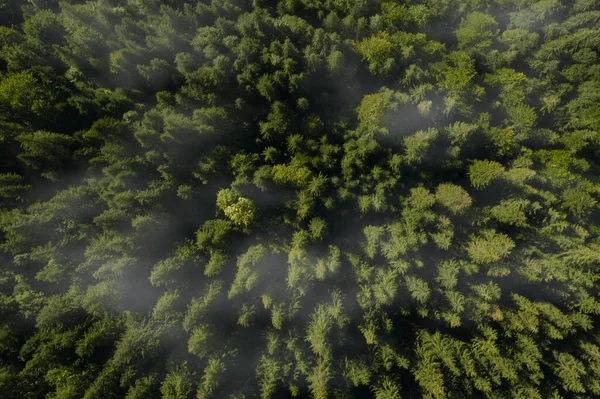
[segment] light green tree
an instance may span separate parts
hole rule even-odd
[[[468,193],[461,187],[450,183],[443,183],[438,186],[435,195],[436,202],[448,209],[454,214],[461,214],[472,205],[472,200]]]

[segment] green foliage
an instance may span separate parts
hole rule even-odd
[[[413,298],[417,301],[423,303],[427,300],[430,294],[430,290],[427,283],[419,278],[412,276],[407,276],[406,279],[407,288]]]
[[[227,263],[229,258],[225,252],[220,250],[211,250],[209,259],[205,266],[204,273],[207,276],[213,276],[219,274]]]
[[[410,193],[409,202],[412,207],[416,209],[423,210],[430,208],[434,204],[436,200],[435,195],[429,192],[430,191],[423,187],[419,187],[415,188],[411,188]]]
[[[580,393],[584,393],[586,392],[585,388],[580,379],[582,375],[586,374],[583,364],[570,354],[566,353],[555,352],[554,355],[556,360],[555,367],[555,372],[560,379],[565,390],[569,392]]]
[[[515,247],[515,243],[507,235],[490,230],[485,230],[479,235],[472,238],[467,249],[468,253],[475,263],[489,263],[498,261],[510,254],[511,250]]]
[[[459,49],[468,49],[468,51],[475,53],[482,53],[489,49],[492,43],[492,39],[498,34],[498,24],[493,16],[477,11],[469,14],[462,20],[459,26],[459,29],[455,31],[458,42]]]
[[[216,205],[218,209],[222,210],[225,216],[233,222],[233,225],[237,226],[244,230],[248,228],[252,222],[255,216],[256,209],[252,201],[240,195],[238,191],[234,189],[222,189],[217,194]],[[204,226],[202,231],[198,235],[198,245],[202,247],[207,240],[215,244],[221,241],[229,228],[227,221],[215,220]]]
[[[363,362],[354,360],[350,360],[346,357],[344,360],[344,373],[347,379],[356,387],[362,385],[366,385],[370,382],[371,372],[369,366]]]
[[[21,144],[23,152],[17,156],[26,164],[36,169],[51,168],[55,168],[61,165],[64,161],[68,159],[70,154],[70,148],[74,142],[73,138],[66,135],[41,131],[30,134],[19,134],[16,138]]]
[[[521,226],[527,221],[527,217],[525,211],[530,202],[530,201],[523,199],[515,198],[513,199],[503,200],[491,209],[491,215],[497,220],[502,223],[505,223],[510,225]]]
[[[458,262],[454,260],[440,262],[438,266],[438,276],[436,280],[443,288],[447,289],[451,289],[455,287],[458,281],[457,277],[460,271]]]
[[[582,187],[577,187],[575,188],[570,188],[563,191],[562,196],[563,203],[563,207],[573,214],[578,216],[586,214],[596,207],[597,201],[589,192]]]
[[[40,10],[26,20],[23,27],[23,30],[27,37],[34,41],[38,45],[46,45],[61,44],[65,39],[65,28],[61,23],[59,16],[48,10]]]
[[[425,156],[427,150],[431,145],[432,141],[437,137],[438,133],[437,129],[431,128],[426,131],[418,131],[413,135],[409,136],[404,139],[405,153],[404,158],[406,163],[410,165],[415,164],[419,164]]]
[[[469,176],[471,183],[471,185],[477,189],[482,189],[491,184],[491,182],[501,177],[505,170],[501,163],[487,160],[476,160],[469,166]]]
[[[221,219],[216,219],[205,222],[201,229],[196,233],[197,244],[199,248],[205,248],[209,245],[216,245],[222,243],[225,238],[231,229],[231,222]]]
[[[240,197],[236,203],[228,206],[223,210],[226,217],[227,217],[235,224],[233,225],[239,226],[245,229],[251,224],[254,218],[256,210],[252,201],[246,198]]]
[[[24,184],[23,183],[23,178],[19,174],[13,173],[4,173],[0,175],[0,197],[7,199],[21,199],[23,194],[33,186]]]
[[[281,397],[348,398],[588,398],[600,396],[599,292],[600,230],[598,215],[600,142],[599,0],[395,1],[304,0],[266,1],[217,0],[209,2],[0,0],[0,397],[10,399],[224,398]]]
[[[216,205],[218,209],[223,210],[227,207],[233,205],[237,201],[240,196],[239,192],[234,189],[221,189],[217,194]]]
[[[208,326],[202,325],[191,330],[190,335],[188,342],[188,350],[190,353],[202,358],[206,357],[210,350],[210,341],[213,337],[213,333]]]
[[[147,398],[151,396],[155,391],[156,379],[152,376],[148,377],[143,377],[136,380],[134,385],[133,385],[128,389],[126,399],[138,399]]]
[[[169,372],[161,384],[160,390],[163,399],[185,399],[189,397],[193,387],[190,372],[189,373],[186,363],[178,366]]]
[[[237,263],[237,272],[234,280],[228,293],[228,297],[232,298],[240,294],[244,291],[251,291],[253,287],[257,284],[259,278],[259,274],[257,270],[253,270],[262,258],[266,255],[266,251],[264,247],[260,245],[256,245],[249,248],[247,252],[239,257]]]
[[[272,175],[273,181],[277,184],[287,184],[297,186],[303,186],[307,184],[309,180],[312,176],[311,170],[307,167],[302,165],[294,164],[284,165],[283,163],[278,165],[274,165],[272,169]]]
[[[9,119],[34,118],[38,119],[47,117],[54,112],[53,106],[56,102],[55,95],[48,86],[43,84],[37,76],[31,71],[23,71],[18,73],[12,73],[2,77],[0,81],[0,114]]]
[[[355,42],[354,46],[358,52],[367,63],[371,72],[376,73],[388,73],[393,63],[393,44],[390,35],[386,30],[375,34],[368,38],[366,38],[359,42]]]
[[[326,223],[323,219],[317,218],[313,218],[309,223],[309,230],[311,235],[313,239],[318,240],[324,239],[324,235],[326,227]]]
[[[466,91],[476,74],[475,65],[472,59],[465,52],[459,51],[450,53],[447,57],[447,63],[445,66],[442,79],[439,83],[441,89],[446,91],[452,95],[461,95]]]
[[[468,193],[461,187],[453,184],[443,183],[438,186],[435,195],[436,202],[448,209],[454,214],[459,214],[471,206],[472,200]]]
[[[399,386],[394,380],[387,376],[385,376],[379,383],[375,389],[375,399],[400,399],[401,397],[399,391]]]
[[[362,99],[359,107],[358,108],[358,121],[369,129],[376,129],[383,125],[386,112],[388,112],[393,105],[391,101],[393,92],[390,90],[385,90],[376,93],[365,95]]]

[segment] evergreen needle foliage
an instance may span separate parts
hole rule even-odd
[[[600,397],[600,0],[201,0],[0,0],[0,399],[222,399],[279,398],[578,399]]]

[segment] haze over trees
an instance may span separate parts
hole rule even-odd
[[[485,398],[530,399],[588,398],[600,396],[600,0],[389,0],[220,0],[188,2],[183,0],[0,0],[0,398],[13,399],[367,398]]]

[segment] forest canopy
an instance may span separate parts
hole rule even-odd
[[[600,0],[203,0],[0,0],[0,397],[4,399],[128,399],[291,398],[339,399],[464,398],[548,399],[600,397]]]

